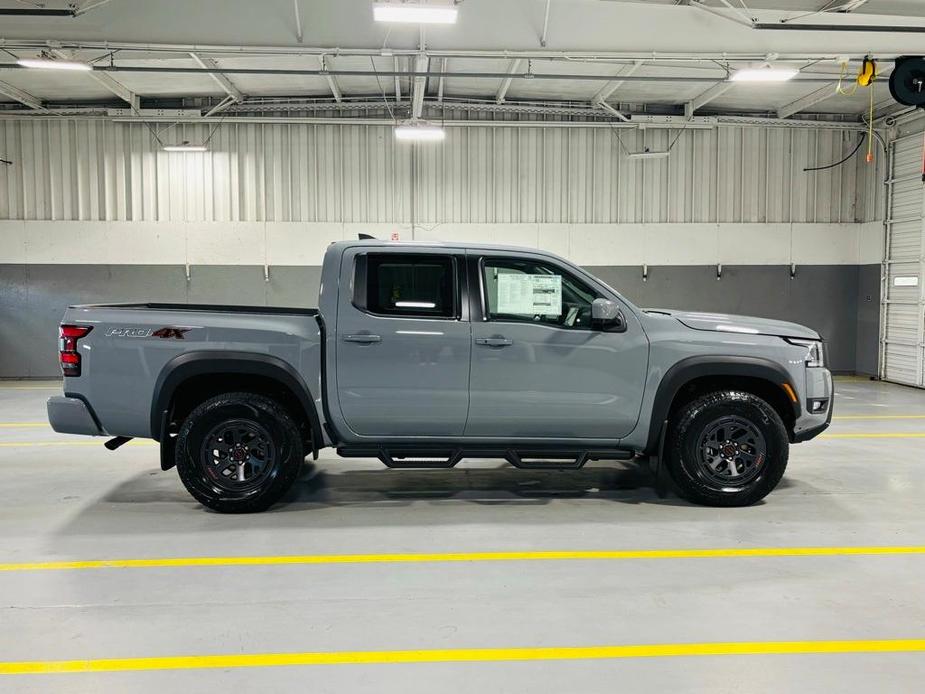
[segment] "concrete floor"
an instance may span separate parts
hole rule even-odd
[[[656,549],[827,546],[920,546],[925,544],[925,439],[908,435],[925,432],[925,391],[845,378],[837,382],[838,398],[831,435],[890,434],[886,437],[824,438],[792,448],[788,475],[766,502],[746,509],[709,509],[655,496],[639,470],[603,468],[571,472],[517,471],[493,462],[449,471],[389,471],[373,461],[341,460],[327,453],[305,476],[286,503],[260,516],[223,516],[203,511],[186,493],[174,472],[160,473],[156,447],[138,443],[111,454],[97,441],[58,436],[43,426],[45,400],[60,385],[0,382],[0,563],[163,557],[535,550]],[[925,553],[896,556],[773,557],[240,566],[0,572],[0,663],[186,655],[770,641],[925,638]],[[0,676],[0,691],[30,692],[270,691],[353,692],[601,692],[626,691],[769,692],[903,692],[920,690],[925,673],[925,653],[667,657],[626,659],[340,665]]]

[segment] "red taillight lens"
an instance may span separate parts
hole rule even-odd
[[[60,325],[60,337],[59,346],[60,364],[64,375],[72,377],[80,375],[81,369],[81,359],[80,355],[77,351],[77,343],[79,339],[85,336],[92,330],[92,326]]]

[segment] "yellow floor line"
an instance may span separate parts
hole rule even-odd
[[[925,432],[880,432],[878,433],[829,433],[820,435],[818,438],[823,439],[854,439],[877,438],[925,438]]]
[[[896,420],[919,419],[925,419],[925,414],[919,414],[915,415],[851,415],[833,416],[833,420]]]
[[[925,639],[897,639],[893,640],[858,640],[684,643],[568,647],[498,648],[321,652],[203,655],[134,658],[0,662],[0,673],[5,675],[168,670],[324,665],[524,661],[575,660],[707,656],[805,654],[896,653],[925,651]]]
[[[925,546],[846,546],[842,547],[795,547],[629,550],[529,551],[494,552],[356,554],[322,555],[235,556],[73,560],[12,563],[0,563],[0,572],[27,571],[142,568],[174,568],[234,566],[302,565],[358,564],[371,563],[414,563],[579,560],[695,559],[702,558],[793,557],[899,555],[925,555]]]
[[[40,385],[32,386],[0,386],[0,391],[7,390],[60,390],[62,385],[58,384],[59,385],[39,386]]]
[[[102,448],[103,444],[107,439],[104,437],[94,437],[95,440],[67,440],[55,441],[33,442],[16,442],[0,441],[0,447],[46,447],[69,446],[98,446]],[[135,439],[124,445],[131,446],[154,446],[159,445],[156,441],[143,439]]]
[[[0,422],[0,428],[50,428],[49,422]]]

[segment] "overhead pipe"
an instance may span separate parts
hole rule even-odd
[[[502,80],[507,79],[578,81],[613,81],[614,75],[536,73],[476,72],[453,72],[422,70],[401,71],[397,70],[325,70],[262,68],[208,68],[153,66],[120,66],[101,65],[93,67],[92,72],[115,72],[173,74],[218,74],[233,75],[237,74],[274,75],[366,77],[392,77],[397,78],[434,77]],[[624,81],[651,82],[686,82],[715,83],[726,78],[725,74],[713,76],[628,75],[618,78]],[[825,77],[795,77],[788,84],[811,83],[827,84],[836,82],[838,77],[834,75]],[[0,69],[11,69],[26,70],[31,69],[17,64],[0,64]]]
[[[186,54],[190,52],[256,55],[311,55],[326,54],[334,56],[385,56],[416,55],[420,49],[378,48],[372,49],[291,45],[250,45],[155,43],[112,41],[11,39],[0,38],[0,46],[9,50],[63,48],[74,50],[155,52]],[[539,60],[627,60],[704,61],[748,62],[766,60],[766,53],[707,52],[701,53],[693,52],[553,50],[459,49],[428,49],[427,54],[433,57],[447,57],[500,59],[525,58]],[[844,56],[857,60],[863,59],[869,51],[853,53],[849,51],[833,53],[778,53],[778,60],[804,62],[834,60]],[[881,61],[895,58],[900,54],[878,54]]]
[[[876,33],[925,33],[925,26],[873,25],[846,25],[812,24],[770,23],[755,23],[752,27],[756,30],[779,30],[790,31],[794,30],[828,32]]]

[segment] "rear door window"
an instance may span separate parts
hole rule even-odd
[[[456,316],[456,275],[454,259],[450,256],[390,253],[386,254],[370,254],[365,257],[365,292],[362,291],[362,263],[358,263],[357,298],[369,312],[381,315],[406,317],[451,318]]]

